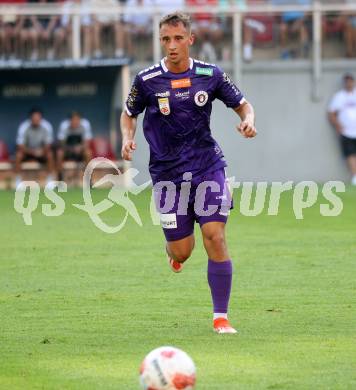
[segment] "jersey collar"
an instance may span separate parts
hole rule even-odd
[[[165,61],[167,57],[163,57],[165,58],[162,58],[161,62],[161,66],[164,71],[164,72],[168,72],[169,71],[165,63]],[[194,63],[192,58],[189,58],[189,69],[192,70],[193,68]]]

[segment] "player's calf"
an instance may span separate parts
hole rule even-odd
[[[194,236],[192,235],[183,239],[174,241],[168,241],[166,247],[166,251],[167,253],[169,266],[171,267],[172,271],[177,273],[182,271],[185,262],[190,256],[194,247]]]
[[[167,241],[166,248],[167,254],[176,261],[180,263],[183,263],[190,257],[193,250],[195,244],[193,235],[190,235],[186,237],[185,238],[173,241]]]

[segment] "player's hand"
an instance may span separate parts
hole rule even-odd
[[[250,123],[247,121],[242,121],[238,126],[237,128],[240,133],[246,138],[252,138],[256,136],[257,135],[257,131],[255,127],[252,123]]]
[[[136,145],[135,141],[131,140],[128,140],[123,143],[121,154],[123,159],[129,161],[133,160],[132,159],[132,154],[136,149]]]

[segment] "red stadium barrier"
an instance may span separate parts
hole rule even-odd
[[[9,154],[7,146],[5,142],[1,140],[0,141],[0,162],[9,162]]]
[[[106,158],[110,160],[116,160],[116,157],[110,142],[106,137],[102,136],[99,136],[92,139],[90,145],[92,153],[92,157],[94,158],[98,157],[102,157]]]

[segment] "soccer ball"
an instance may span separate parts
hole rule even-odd
[[[193,361],[185,352],[177,348],[165,346],[156,349],[152,351],[146,356],[141,365],[140,372],[140,381],[141,385],[144,390],[192,390],[194,387],[196,379],[196,369]]]

